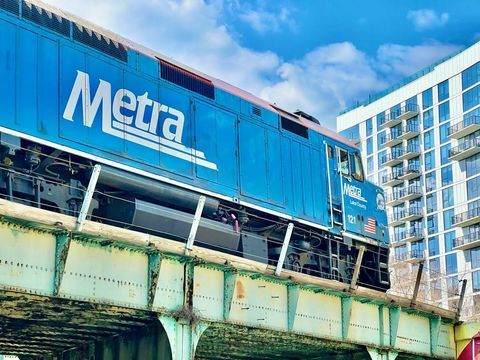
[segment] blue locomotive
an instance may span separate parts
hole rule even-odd
[[[279,258],[288,223],[294,224],[285,262],[286,268],[345,282],[350,281],[361,244],[365,247],[359,282],[373,288],[388,289],[388,231],[383,190],[365,180],[359,150],[344,138],[321,127],[316,119],[300,111],[290,113],[223,82],[185,67],[167,58],[46,5],[20,0],[0,0],[0,191],[3,197],[72,215],[78,214],[93,165],[99,163],[102,167],[90,212],[90,218],[182,240],[187,236],[200,195],[207,197],[195,243],[274,265]]]

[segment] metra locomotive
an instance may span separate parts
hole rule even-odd
[[[102,167],[90,212],[92,219],[134,228],[184,241],[189,232],[200,194],[207,196],[195,243],[271,264],[277,261],[288,223],[295,224],[285,262],[286,268],[347,282],[351,279],[360,244],[366,246],[359,282],[374,288],[388,289],[388,234],[383,191],[365,180],[359,150],[342,137],[321,127],[316,119],[302,112],[290,113],[223,82],[190,69],[158,54],[44,4],[15,0],[0,0],[0,193],[6,198],[73,215],[78,213],[94,164],[101,163]]]

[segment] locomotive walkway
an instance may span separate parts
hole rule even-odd
[[[277,276],[273,267],[194,246],[188,251],[183,243],[85,220],[79,227],[75,218],[0,199],[0,354],[17,354],[23,359],[87,359],[91,360],[150,359],[190,360],[194,359],[370,359],[379,360],[412,359],[455,359],[454,327],[455,313],[420,303],[411,308],[411,300],[359,287],[349,290],[350,286],[284,270]]]

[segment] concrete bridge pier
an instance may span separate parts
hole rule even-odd
[[[394,360],[398,357],[398,352],[392,351],[384,351],[374,348],[367,348],[367,350],[372,360]]]

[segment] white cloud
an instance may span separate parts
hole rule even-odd
[[[256,31],[262,34],[269,32],[279,32],[283,26],[287,26],[294,30],[295,26],[295,23],[291,16],[291,14],[289,10],[285,8],[281,8],[277,13],[273,13],[269,11],[263,10],[257,10],[249,9],[245,10],[239,14],[239,18],[248,24]]]
[[[418,31],[444,26],[448,22],[449,18],[449,14],[444,12],[445,13],[438,14],[434,10],[430,9],[420,9],[418,10],[413,10],[408,12],[407,17],[408,20],[412,21],[415,27]]]
[[[226,25],[222,22],[225,6],[232,6],[229,0],[127,0],[121,2],[114,0],[73,0],[66,2],[62,0],[47,0],[56,5],[195,68],[262,97],[292,111],[298,108],[317,117],[326,126],[335,129],[335,118],[339,111],[359,100],[364,100],[370,93],[374,93],[427,65],[457,48],[453,45],[433,42],[416,46],[407,46],[395,44],[386,44],[379,47],[376,55],[369,56],[348,42],[336,43],[318,47],[295,60],[285,61],[276,53],[269,51],[256,51],[241,45]]]

